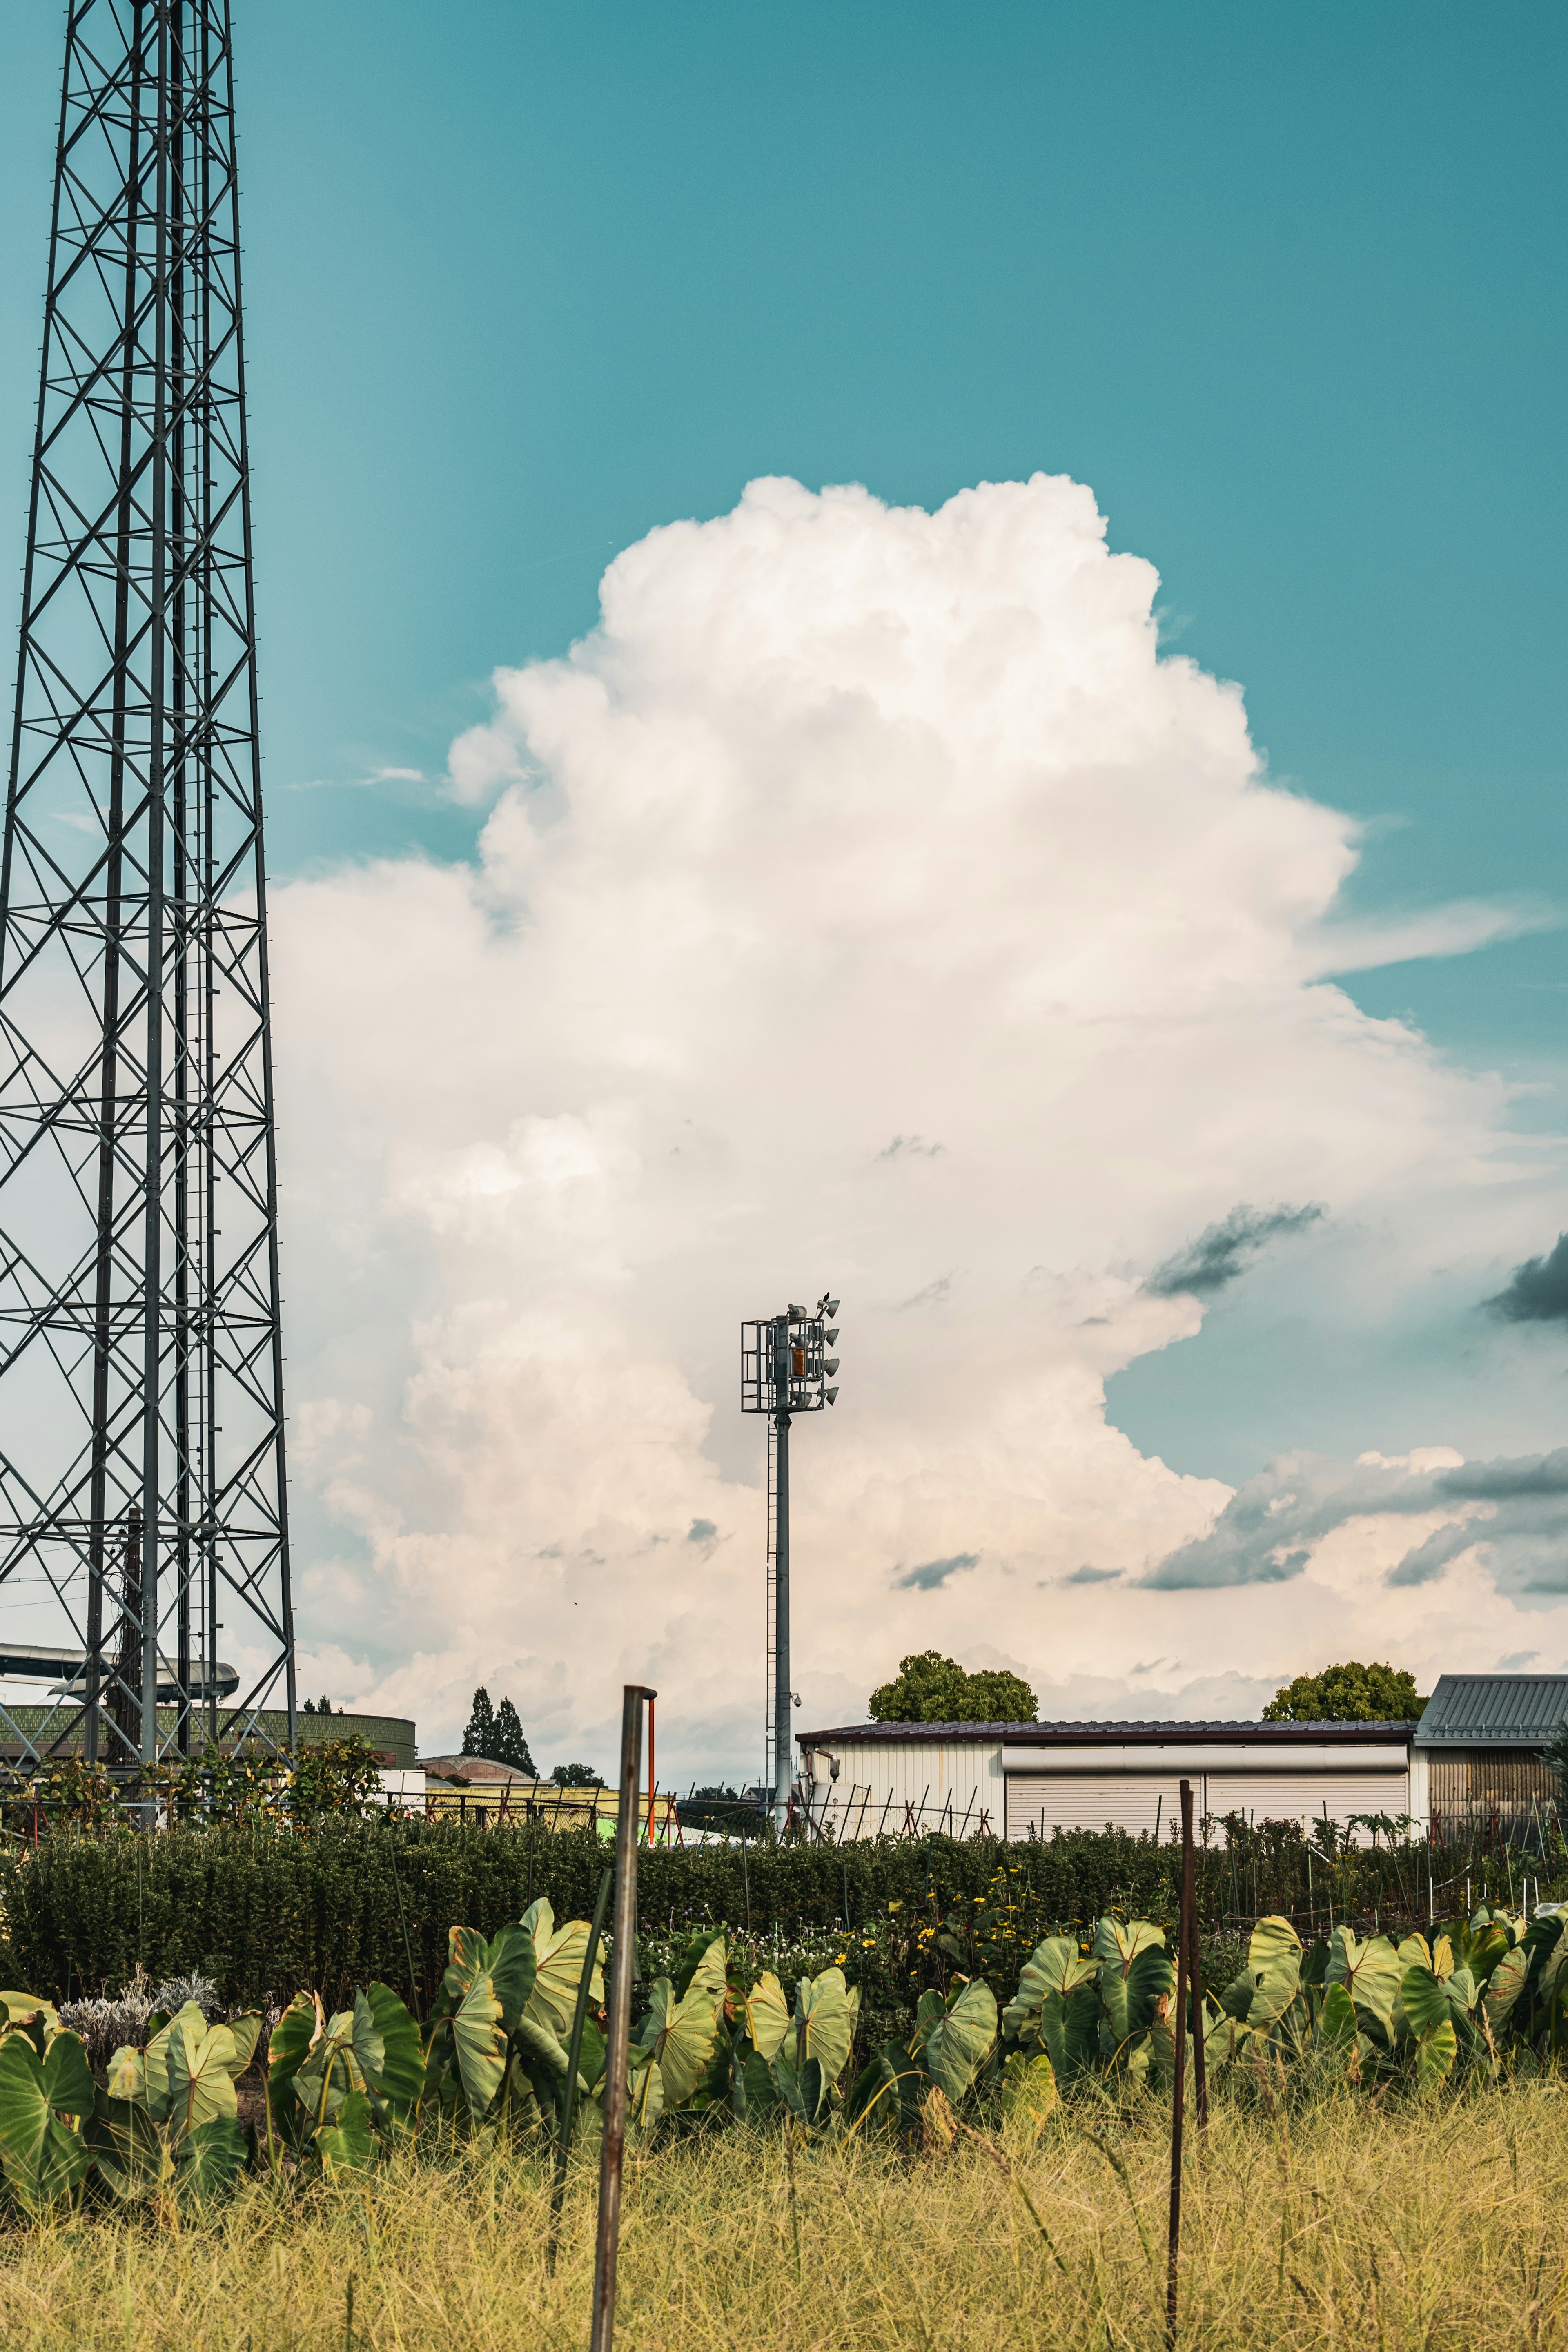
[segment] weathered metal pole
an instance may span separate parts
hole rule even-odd
[[[774,1814],[776,1833],[781,1837],[788,1826],[793,1781],[789,1591],[789,1445],[790,1413],[780,1410],[774,1418],[777,1435],[776,1536],[775,1697]]]
[[[1178,2310],[1178,2276],[1186,2042],[1187,1957],[1188,1948],[1187,1858],[1190,1854],[1192,1801],[1190,1781],[1180,1781],[1184,1851],[1183,1888],[1179,1914],[1177,1965],[1174,2029],[1175,2043],[1166,2294],[1166,2344],[1174,2348],[1176,2338]]]
[[[636,1886],[643,1703],[657,1694],[643,1685],[625,1685],[623,1699],[612,1966],[605,2058],[605,2085],[591,2352],[611,2352],[613,2331],[622,2183],[627,2108],[632,1981],[635,1965]]]
[[[1189,1788],[1183,1808],[1183,1907],[1186,1921],[1186,1938],[1193,2024],[1193,2051],[1197,2121],[1200,2127],[1206,2127],[1208,2120],[1203,1987],[1198,1930],[1192,1799]]]

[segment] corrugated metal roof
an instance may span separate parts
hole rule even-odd
[[[1440,1676],[1416,1732],[1414,1744],[1422,1748],[1510,1745],[1538,1747],[1549,1744],[1568,1714],[1568,1675],[1493,1675]]]
[[[935,1741],[946,1743],[1006,1741],[1009,1745],[1148,1743],[1151,1747],[1197,1740],[1248,1742],[1286,1741],[1406,1743],[1414,1726],[1406,1722],[1277,1723],[1147,1719],[1134,1721],[1063,1721],[1023,1723],[869,1722],[797,1734],[801,1747],[829,1742]]]

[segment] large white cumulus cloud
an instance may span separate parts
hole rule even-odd
[[[453,747],[456,788],[493,805],[476,868],[392,862],[285,889],[275,919],[298,1478],[308,1506],[300,1618],[321,1676],[449,1736],[479,1678],[515,1696],[547,1761],[585,1747],[604,1762],[618,1684],[633,1671],[659,1685],[672,1760],[750,1766],[761,1743],[761,1430],[736,1412],[737,1319],[829,1288],[842,1297],[842,1401],[796,1445],[796,1643],[806,1720],[842,1720],[910,1646],[1010,1662],[1086,1706],[1164,1675],[1196,1704],[1247,1706],[1311,1631],[1305,1583],[1228,1591],[1131,1589],[1171,1550],[1205,1536],[1229,1491],[1143,1457],[1103,1417],[1106,1373],[1197,1327],[1193,1298],[1145,1291],[1139,1276],[1239,1202],[1322,1204],[1281,1248],[1453,1227],[1512,1179],[1496,1083],[1447,1067],[1405,1026],[1367,1018],[1322,974],[1352,953],[1331,919],[1356,847],[1346,819],[1265,781],[1238,690],[1158,650],[1151,567],[1111,552],[1090,491],[1040,476],[964,493],[933,514],[763,479],[727,517],[656,530],[609,569],[600,628],[566,659],[499,674],[496,717]],[[1362,1282],[1397,1281],[1393,1240],[1364,1254]]]

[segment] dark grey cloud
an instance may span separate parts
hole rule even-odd
[[[954,1575],[972,1569],[978,1564],[979,1554],[971,1552],[961,1553],[919,1564],[895,1576],[894,1582],[897,1589],[934,1590],[941,1587]]]
[[[1260,1211],[1240,1202],[1219,1223],[1212,1224],[1156,1267],[1146,1279],[1145,1289],[1155,1296],[1211,1296],[1239,1277],[1250,1261],[1270,1241],[1299,1233],[1322,1218],[1325,1210],[1320,1202]]]
[[[1085,1564],[1061,1580],[1067,1585],[1090,1585],[1116,1579],[1122,1574],[1122,1570],[1105,1570]]]
[[[1283,1581],[1302,1571],[1317,1542],[1354,1517],[1414,1517],[1448,1510],[1448,1521],[1409,1548],[1386,1576],[1390,1586],[1409,1587],[1434,1581],[1459,1554],[1479,1546],[1500,1589],[1516,1598],[1568,1593],[1568,1447],[1544,1455],[1497,1459],[1432,1471],[1413,1471],[1375,1461],[1347,1465],[1318,1457],[1291,1457],[1244,1483],[1207,1535],[1168,1554],[1142,1581],[1166,1591]],[[1482,1507],[1459,1515],[1464,1504]]]
[[[1568,1322],[1568,1234],[1562,1234],[1550,1254],[1526,1260],[1515,1268],[1502,1291],[1483,1302],[1485,1309],[1502,1320],[1516,1322]]]

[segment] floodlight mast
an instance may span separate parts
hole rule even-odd
[[[827,1318],[839,1312],[839,1302],[824,1294],[813,1311],[791,1303],[780,1315],[742,1322],[742,1411],[768,1416],[768,1656],[765,1781],[773,1787],[775,1824],[780,1834],[788,1825],[794,1776],[791,1739],[791,1707],[800,1701],[792,1690],[789,1620],[789,1457],[790,1421],[796,1412],[814,1412],[836,1402],[839,1389],[827,1381],[839,1369],[837,1358],[827,1358],[824,1348],[837,1341],[838,1332],[825,1329]]]

